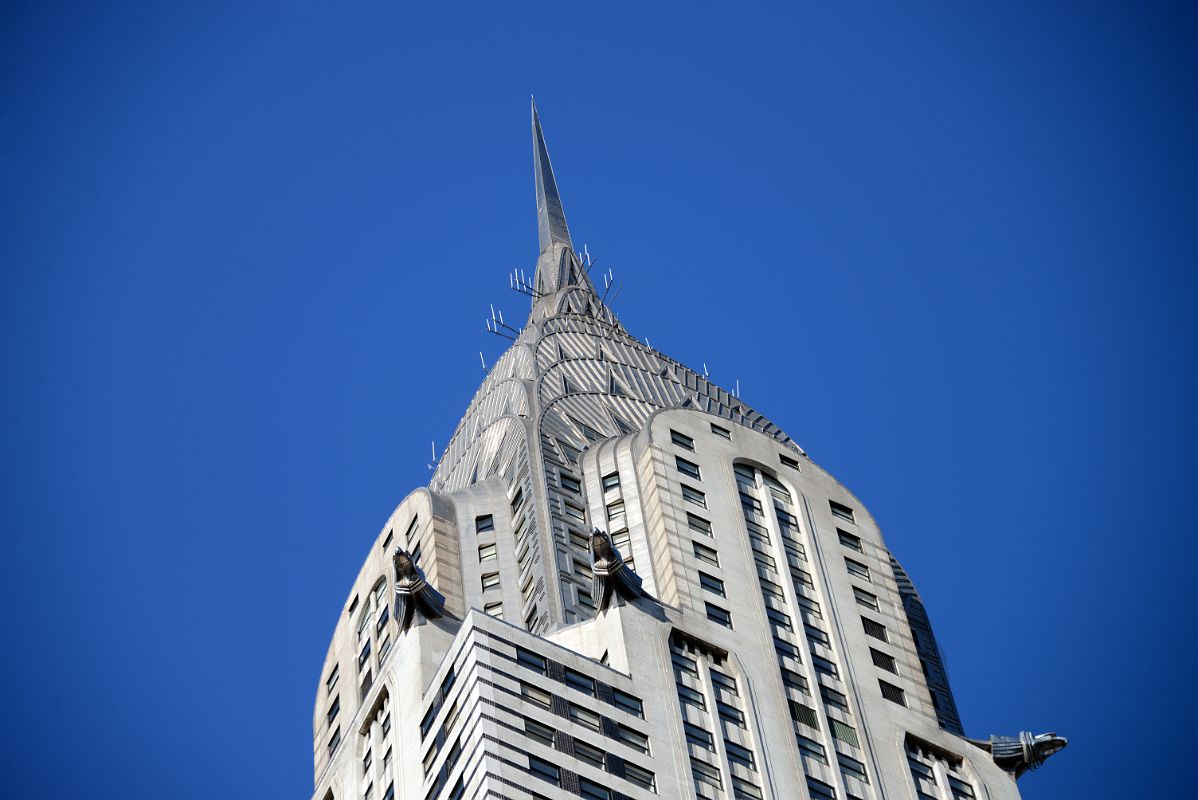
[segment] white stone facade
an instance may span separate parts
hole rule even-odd
[[[753,800],[804,798],[1018,798],[1015,781],[984,749],[964,738],[923,608],[862,503],[810,459],[777,426],[701,376],[629,336],[598,298],[570,241],[539,123],[533,116],[541,245],[529,321],[480,387],[429,485],[405,498],[380,532],[346,601],[324,664],[314,712],[315,800],[479,798],[746,798]],[[397,546],[413,554],[429,583],[444,596],[446,614],[400,631],[395,621],[390,553]],[[594,526],[608,531],[624,560],[640,576],[646,597],[595,611],[588,536]]]

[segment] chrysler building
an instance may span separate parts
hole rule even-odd
[[[528,318],[518,329],[496,319],[495,330],[513,339],[475,393],[428,483],[407,495],[381,527],[338,616],[317,689],[313,722],[314,800],[573,800],[732,800],[1018,799],[1017,779],[1066,745],[1055,733],[966,736],[925,606],[864,505],[775,424],[735,395],[628,333],[592,283],[589,257],[575,251],[535,105],[532,129],[539,251],[534,268],[513,276],[513,286],[532,300]]]

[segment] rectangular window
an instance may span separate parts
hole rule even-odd
[[[800,470],[799,462],[795,459],[784,454],[779,454],[780,463],[795,470]]]
[[[670,431],[672,443],[689,451],[694,451],[694,439],[675,430],[671,429]]]
[[[759,566],[769,570],[777,571],[777,563],[772,557],[759,551],[754,548],[754,560]]]
[[[340,707],[339,695],[334,701],[328,710],[326,715],[327,719],[327,723],[331,724],[338,714]]]
[[[676,468],[681,473],[697,480],[701,480],[700,467],[696,464],[680,457],[676,456]]]
[[[497,546],[494,542],[489,544],[485,544],[478,547],[478,553],[479,561],[481,562],[497,558]]]
[[[552,704],[552,696],[549,692],[529,684],[521,683],[521,696],[526,700],[536,705],[546,708],[550,708]]]
[[[595,696],[595,681],[589,677],[570,668],[565,668],[565,675],[566,683],[571,687],[590,696]]]
[[[847,557],[845,559],[846,567],[849,573],[858,577],[862,578],[867,581],[871,581],[870,572],[868,566]]]
[[[645,734],[623,725],[619,725],[617,732],[617,739],[621,742],[643,753],[649,753],[649,745],[648,738]]]
[[[745,727],[745,717],[742,711],[728,704],[717,701],[717,706],[718,716],[723,720],[739,727]]]
[[[371,653],[371,642],[368,638],[363,648],[360,653],[358,660],[358,667],[360,671],[363,668],[367,662]]]
[[[689,512],[687,512],[688,527],[693,530],[709,537],[713,536],[712,529],[710,521]]]
[[[863,547],[861,538],[838,528],[837,532],[840,544],[853,550],[863,553]]]
[[[701,727],[688,722],[684,722],[684,728],[687,741],[694,746],[714,752],[714,739],[710,732]]]
[[[731,779],[733,791],[734,800],[763,800],[763,795],[760,788],[755,784],[751,782],[733,775]]]
[[[796,584],[801,585],[809,589],[814,589],[814,584],[812,576],[804,570],[793,566],[790,566],[790,573],[793,580]]]
[[[552,747],[554,742],[554,737],[555,729],[540,722],[529,718],[524,718],[525,733],[529,738]]]
[[[693,551],[695,556],[701,560],[719,567],[718,552],[712,548],[693,542]]]
[[[639,766],[625,761],[625,778],[633,783],[651,791],[655,791],[655,777],[653,773]]]
[[[676,670],[689,675],[695,678],[699,677],[697,662],[685,654],[677,652],[672,652],[672,661],[673,665]]]
[[[766,610],[767,618],[773,623],[788,631],[793,631],[791,618],[783,612],[771,607],[767,606]]]
[[[839,678],[839,674],[836,665],[827,659],[812,653],[812,664],[816,671],[834,678]]]
[[[601,480],[603,492],[606,493],[620,487],[620,480],[618,472],[614,472],[603,476]]]
[[[499,619],[503,619],[503,606],[502,602],[492,602],[484,605],[484,612],[487,614]]]
[[[818,742],[810,738],[796,733],[796,738],[799,749],[803,755],[814,759],[826,765],[828,763],[825,748]]]
[[[493,515],[488,514],[476,517],[476,533],[480,533],[489,532],[494,530],[494,524]]]
[[[598,767],[603,768],[605,763],[605,751],[589,744],[576,739],[574,743],[575,756],[585,762]]]
[[[712,433],[729,440],[732,438],[729,430],[720,426],[716,425],[713,422],[710,426]]]
[[[625,712],[641,718],[644,717],[642,700],[632,695],[617,689],[613,689],[613,700],[616,706]]]
[[[774,648],[777,654],[801,662],[801,655],[799,649],[792,643],[776,636],[773,639]]]
[[[570,502],[563,502],[563,513],[569,518],[580,524],[585,524],[585,513],[584,509]]]
[[[879,681],[882,694],[884,698],[902,706],[906,705],[904,692],[901,688],[885,681]]]
[[[578,779],[579,783],[579,794],[586,800],[610,800],[612,796],[610,789],[586,778],[580,776]]]
[[[874,664],[878,667],[893,673],[897,674],[897,667],[895,657],[870,647],[871,658]]]
[[[806,679],[803,675],[782,666],[781,671],[782,680],[785,686],[806,695],[810,693]]]
[[[580,481],[576,478],[565,473],[559,473],[559,482],[562,488],[576,494],[580,493],[581,489]]]
[[[677,691],[680,699],[683,703],[691,705],[702,710],[706,710],[706,704],[703,695],[696,690],[683,684],[677,684]]]
[[[854,728],[840,721],[833,718],[829,718],[830,727],[833,737],[854,747],[860,747],[859,741],[856,732]],[[863,776],[858,779],[865,781]]]
[[[798,605],[805,611],[816,618],[822,618],[822,611],[818,602],[798,593],[796,597]]]
[[[862,616],[863,627],[866,634],[879,640],[884,642],[888,642],[887,632],[885,627],[876,621]]]
[[[395,795],[395,790],[394,783],[392,782],[384,793],[382,800],[393,800]]]
[[[606,511],[608,520],[612,523],[611,527],[619,527],[624,524],[625,512],[625,504],[623,499],[618,499],[606,505]]]
[[[680,484],[681,492],[683,496],[684,500],[707,509],[705,494],[701,491],[685,484]]]
[[[339,678],[339,665],[335,665],[329,674],[326,680],[326,692],[331,692],[334,687],[337,683]]]
[[[516,660],[518,664],[525,668],[542,675],[547,675],[547,659],[537,654],[522,648],[516,648]]]
[[[699,574],[700,584],[703,590],[704,590],[722,597],[726,597],[724,582],[720,579],[707,573],[700,571]]]
[[[875,611],[879,610],[878,600],[877,596],[869,592],[854,586],[853,591],[855,599],[858,604]]]
[[[486,573],[481,576],[481,585],[483,590],[494,588],[500,586],[500,577],[498,572],[492,572],[490,573]]]
[[[753,754],[749,749],[742,746],[729,740],[725,739],[725,747],[729,760],[733,763],[739,764],[751,770],[756,770],[755,763]]]
[[[806,780],[809,794],[812,800],[836,800],[836,795],[833,787],[817,779],[807,776]]]
[[[838,691],[822,685],[820,685],[820,693],[822,698],[827,706],[834,708],[845,713],[849,713],[848,699],[846,695]]]
[[[736,679],[730,676],[713,667],[709,671],[712,682],[716,689],[724,691],[733,696],[739,696]]]
[[[600,715],[589,709],[570,703],[568,711],[568,717],[573,721],[594,731],[601,731],[601,719]]]
[[[721,790],[723,786],[719,771],[713,766],[692,757],[691,761],[692,775],[697,784],[705,784],[715,788]]]
[[[732,628],[732,620],[730,612],[711,603],[705,601],[706,614],[707,618],[712,621],[729,628]]]
[[[560,772],[559,768],[549,762],[533,756],[529,756],[529,770],[531,774],[555,785],[560,785]]]
[[[363,774],[366,775],[368,774],[373,760],[372,750],[368,750],[366,754],[363,759]]]
[[[845,520],[849,522],[855,522],[853,509],[849,507],[832,500],[829,500],[830,509],[832,514],[837,517]]]
[[[826,632],[819,628],[809,624],[804,625],[807,638],[811,642],[817,643],[825,647],[830,647],[830,640]]]
[[[513,518],[522,506],[524,501],[524,500],[522,487],[518,488],[510,503],[510,507]]]
[[[331,735],[327,747],[328,751],[331,755],[336,749],[341,741],[341,734],[339,726]]]
[[[863,763],[846,755],[838,753],[838,761],[843,774],[868,784],[868,779]]]

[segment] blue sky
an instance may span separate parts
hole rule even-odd
[[[573,234],[624,284],[616,306],[630,331],[742,393],[866,502],[925,596],[969,734],[1055,730],[1073,739],[1069,749],[1020,783],[1026,798],[1166,796],[1184,776],[1193,701],[1190,501],[1194,484],[1197,57],[1193,9],[1159,4],[885,4],[825,9],[784,4],[484,4],[444,9],[395,3],[6,5],[0,32],[0,266],[4,536],[3,621],[9,633],[3,746],[9,797],[306,798],[311,792],[311,706],[328,637],[365,551],[396,502],[427,479],[430,441],[445,442],[502,341],[481,331],[490,302],[521,319],[527,300],[507,291],[507,272],[534,264],[536,245],[527,97],[536,93]],[[1112,767],[1125,746],[1138,766]]]

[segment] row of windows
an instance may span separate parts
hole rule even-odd
[[[635,696],[614,687],[599,683],[588,676],[524,648],[517,647],[515,661],[523,667],[544,676],[555,679],[580,692],[605,701],[630,714],[643,718],[644,714],[642,701]]]

